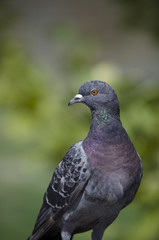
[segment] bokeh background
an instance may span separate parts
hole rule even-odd
[[[0,7],[0,238],[4,240],[19,240],[26,239],[31,232],[42,202],[42,198],[54,170],[70,146],[77,141],[85,138],[89,129],[91,118],[89,110],[83,105],[76,105],[68,108],[67,103],[77,92],[79,87],[88,80],[102,80],[108,82],[115,90],[119,97],[122,122],[142,159],[144,168],[143,180],[134,202],[120,213],[119,217],[106,231],[103,239],[116,240],[159,240],[159,234],[159,101],[159,2],[155,0],[104,0],[94,1],[86,0],[76,1],[70,0],[66,1],[62,0],[0,0]],[[90,232],[74,236],[74,240],[90,239]]]

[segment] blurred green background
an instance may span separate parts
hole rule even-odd
[[[156,0],[148,1],[144,0],[84,1],[77,2],[73,1],[27,0],[1,1],[0,0],[0,190],[0,238],[4,240],[14,239],[19,240],[27,238],[31,232],[41,205],[43,195],[52,176],[54,170],[70,146],[77,141],[85,138],[89,129],[91,118],[89,110],[83,105],[76,105],[68,108],[67,103],[77,92],[79,87],[86,81],[99,79],[108,82],[115,90],[120,101],[121,115],[122,122],[142,159],[144,170],[144,176],[139,190],[133,203],[121,212],[118,218],[106,231],[103,239],[116,240],[159,240],[159,234],[159,108],[159,4]],[[75,240],[82,239],[90,239],[90,232],[73,236]]]

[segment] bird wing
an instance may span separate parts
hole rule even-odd
[[[68,151],[56,169],[53,175],[52,179],[44,196],[44,201],[36,222],[32,235],[29,240],[34,240],[38,239],[44,235],[50,229],[51,229],[58,219],[66,212],[76,199],[84,188],[89,178],[90,174],[89,170],[87,166],[87,157],[83,149],[82,144],[82,140],[72,146]]]

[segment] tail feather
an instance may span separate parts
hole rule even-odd
[[[53,235],[49,233],[46,234],[42,237],[37,240],[62,240],[61,235],[59,232],[57,235]],[[31,236],[26,240],[31,240],[32,238],[32,236]]]

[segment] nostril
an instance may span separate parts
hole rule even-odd
[[[74,100],[78,100],[82,98],[83,96],[81,94],[77,94],[74,98]]]
[[[79,100],[80,98],[79,97],[75,97],[74,100]]]

